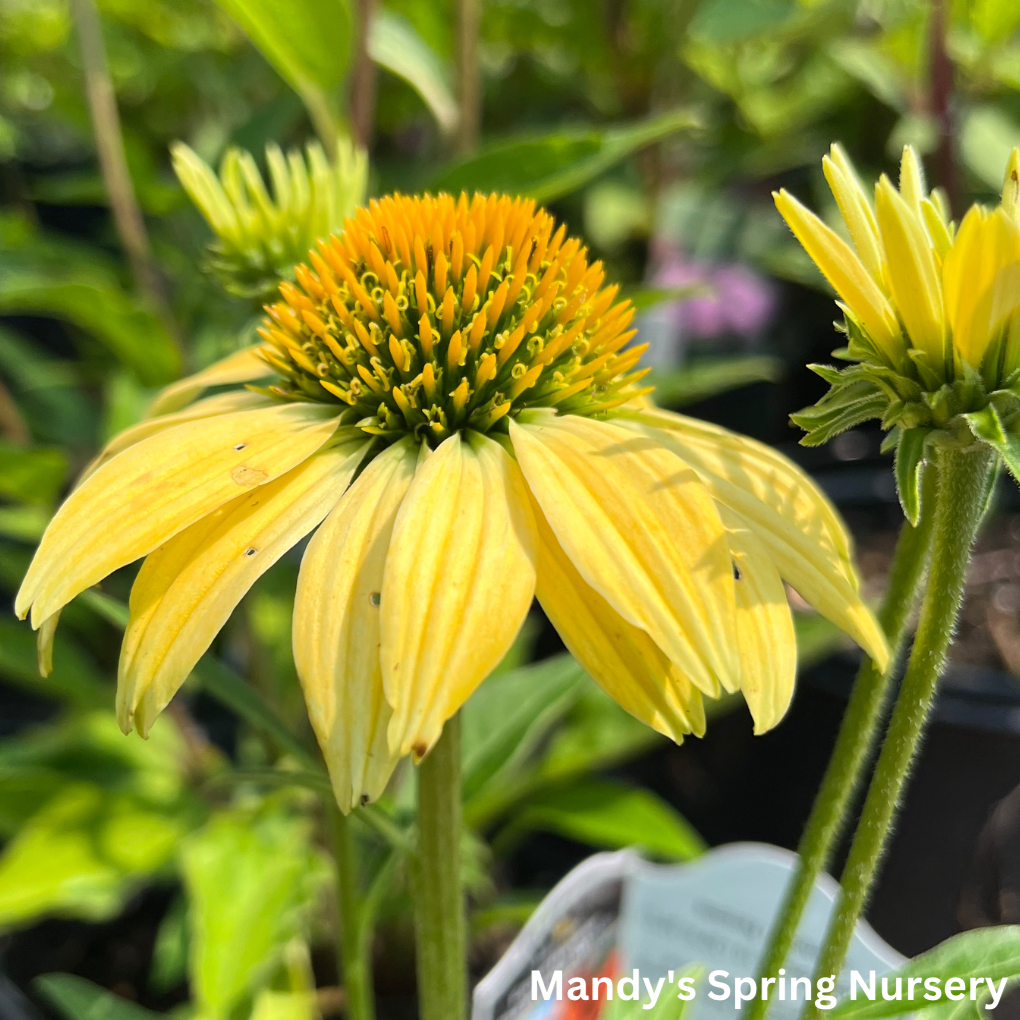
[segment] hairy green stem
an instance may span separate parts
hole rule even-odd
[[[759,968],[760,977],[775,977],[789,953],[818,875],[827,867],[836,842],[842,831],[851,803],[872,749],[895,666],[903,645],[911,615],[928,560],[936,486],[935,465],[925,467],[920,520],[915,528],[905,521],[899,534],[878,619],[889,641],[891,657],[885,674],[870,659],[865,660],[858,671],[831,757],[798,846],[799,861],[788,887]],[[770,1001],[758,998],[753,1002],[749,1020],[762,1020]]]
[[[983,447],[976,450],[939,449],[936,460],[938,479],[930,571],[912,651],[841,878],[841,891],[816,967],[816,976],[838,975],[844,963],[857,922],[867,902],[916,751],[927,720],[954,631],[963,594],[970,553],[986,504],[989,478],[995,467],[994,455]]]
[[[375,1014],[371,962],[371,942],[364,930],[358,882],[357,860],[350,820],[331,802],[329,806],[337,880],[337,961],[346,996],[346,1008],[345,1017],[349,1020],[374,1020]]]
[[[466,1020],[466,924],[460,862],[460,844],[462,821],[460,760],[461,748],[459,715],[446,722],[442,736],[418,768],[418,849],[415,872],[415,915],[419,1012],[420,1020]]]

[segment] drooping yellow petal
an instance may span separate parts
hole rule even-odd
[[[733,574],[725,532],[714,503],[694,472],[662,445],[611,424],[578,417],[531,414],[523,425],[511,421],[510,436],[524,475],[556,538],[582,577],[630,624],[645,630],[685,677],[710,696],[739,687],[739,668],[735,653]]]
[[[894,309],[860,259],[848,245],[818,217],[783,189],[773,196],[778,210],[802,245],[865,331],[878,346],[895,357],[902,351],[902,340]]]
[[[741,690],[753,717],[755,734],[765,733],[784,717],[792,698],[796,674],[797,656],[796,634],[783,583],[766,547],[752,531],[730,512],[724,512],[723,517],[730,534],[731,551],[738,576],[736,583],[737,627],[742,672]]]
[[[859,596],[859,581],[853,567],[850,540],[829,501],[803,472],[774,449],[713,425],[661,410],[632,412],[630,427],[647,431],[694,468],[715,500],[738,513],[765,546],[779,573],[817,610],[848,633],[884,669],[889,650],[880,627]],[[619,418],[620,425],[628,428],[626,418]]]
[[[178,380],[163,389],[154,399],[146,411],[146,417],[150,418],[174,412],[185,406],[210,387],[251,382],[271,375],[271,368],[256,354],[264,345],[256,344],[235,352],[194,374]]]
[[[580,575],[555,538],[537,503],[534,507],[538,534],[537,599],[567,648],[600,687],[629,713],[679,744],[686,733],[704,734],[705,718],[701,694],[683,676],[645,632],[624,620]]]
[[[963,360],[975,368],[979,368],[990,343],[1003,329],[1009,317],[1020,305],[1020,228],[999,208],[990,213],[975,204],[964,218],[954,243],[947,256],[943,268],[946,314],[952,332],[953,344]]]
[[[302,561],[295,601],[293,639],[294,657],[311,721],[328,767],[338,805],[345,813],[382,793],[399,758],[390,754],[386,732],[392,712],[385,698],[380,657],[380,622],[384,567],[394,521],[415,472],[419,446],[408,438],[389,447],[371,461],[311,539]]]
[[[841,146],[835,144],[831,147],[830,156],[823,158],[823,171],[851,235],[859,257],[875,282],[880,288],[884,287],[884,259],[874,213],[853,167]]]
[[[202,656],[243,596],[263,573],[325,518],[343,493],[372,441],[361,438],[319,450],[291,471],[225,504],[171,539],[149,555],[141,567],[130,595],[131,616],[122,646],[118,678],[118,720],[126,733],[134,726],[144,736]]]
[[[419,466],[396,520],[386,561],[381,600],[381,654],[385,691],[393,712],[388,733],[391,752],[420,758],[439,737],[445,723],[509,650],[529,610],[535,587],[535,526],[525,483],[518,466],[496,441],[470,432],[465,440],[455,433]]]
[[[78,594],[115,570],[143,556],[179,532],[233,498],[292,469],[323,445],[337,429],[334,407],[292,403],[184,423],[133,445],[102,467],[68,497],[47,528],[16,599],[16,612],[23,619],[31,608],[33,627],[38,625]]]
[[[920,215],[900,195],[884,175],[876,186],[876,214],[886,255],[890,289],[912,345],[928,356],[930,367],[936,372],[943,372],[945,360],[945,336],[941,284],[934,252]]]
[[[84,469],[76,484],[80,485],[101,466],[122,451],[151,436],[185,422],[253,409],[276,406],[276,402],[265,396],[246,390],[235,390],[210,397],[196,402],[183,410],[153,418],[147,418],[117,434]]]

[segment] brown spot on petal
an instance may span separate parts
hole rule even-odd
[[[423,742],[412,745],[412,754],[416,763],[422,761],[428,750],[428,746]]]
[[[242,464],[234,468],[231,472],[231,477],[234,482],[240,486],[247,487],[251,487],[259,484],[266,480],[268,476],[265,471]]]

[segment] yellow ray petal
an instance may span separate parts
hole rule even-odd
[[[783,583],[766,547],[757,536],[730,512],[724,512],[723,518],[730,532],[731,551],[739,575],[736,585],[738,639],[741,661],[741,690],[753,717],[755,734],[764,733],[776,725],[784,716],[792,698],[796,674],[797,656],[796,637]]]
[[[921,216],[921,205],[928,195],[923,168],[915,150],[912,146],[907,145],[903,148],[900,167],[899,192],[903,199],[916,215]]]
[[[629,713],[677,743],[681,743],[684,735],[693,732],[700,737],[704,733],[705,717],[701,694],[690,684],[644,631],[628,623],[581,577],[557,541],[540,509],[534,504],[538,536],[537,598],[568,649],[600,687]]]
[[[649,430],[695,470],[714,498],[737,513],[762,541],[781,576],[821,613],[842,628],[884,668],[889,653],[883,633],[858,593],[859,582],[853,566],[850,540],[832,506],[811,480],[798,468],[773,449],[713,425],[668,412],[657,410],[633,413],[630,428]],[[627,427],[627,419],[620,418],[619,425]]]
[[[735,650],[733,574],[725,532],[713,501],[692,470],[661,444],[606,423],[571,415],[559,417],[546,413],[531,415],[527,424],[510,423],[510,436],[524,475],[555,536],[582,577],[629,623],[644,630],[690,681],[710,696],[718,696],[720,684],[728,690],[738,689],[739,671]]]
[[[903,345],[894,309],[859,258],[847,244],[812,212],[783,190],[773,196],[778,209],[792,231],[825,277],[873,341],[895,357],[900,353]]]
[[[966,214],[943,266],[946,314],[952,332],[953,344],[963,360],[978,369],[990,343],[1003,328],[1008,318],[1020,304],[1020,229],[1000,208],[991,213],[976,205]]]
[[[310,541],[302,561],[295,600],[293,641],[295,661],[311,721],[328,767],[337,802],[344,813],[382,793],[399,758],[390,754],[386,732],[392,712],[385,698],[380,657],[380,604],[384,567],[394,520],[415,472],[419,445],[406,438],[380,453],[363,471]]]
[[[117,434],[85,468],[75,484],[80,485],[100,467],[119,453],[146,438],[185,422],[253,409],[276,406],[276,402],[268,397],[245,390],[235,390],[201,400],[178,412],[163,415],[157,418],[147,418]]]
[[[871,205],[847,156],[840,146],[832,145],[829,156],[823,158],[823,171],[849,230],[860,259],[878,286],[884,288],[884,258],[879,238],[877,225]]]
[[[421,757],[440,735],[445,720],[453,715],[509,649],[530,607],[535,587],[535,526],[525,483],[515,462],[496,441],[470,432],[466,440],[451,436],[419,467],[396,520],[386,562],[381,599],[381,655],[386,696],[394,711],[388,731],[390,751]]]
[[[269,376],[272,371],[257,354],[263,345],[257,344],[238,351],[218,361],[199,372],[176,381],[163,389],[154,399],[146,411],[146,417],[150,418],[180,410],[206,389],[215,386],[245,383]]]
[[[69,496],[48,526],[17,597],[16,612],[23,619],[31,607],[35,627],[79,593],[118,568],[145,555],[183,529],[231,499],[290,470],[322,446],[337,429],[335,409],[319,405],[292,403],[184,423],[137,443],[96,471],[86,482]]]
[[[286,474],[222,506],[148,555],[134,583],[130,601],[131,616],[122,646],[118,679],[118,719],[126,733],[134,725],[143,736],[203,655],[242,597],[266,570],[324,519],[343,493],[371,443],[358,440],[320,450]]]
[[[1001,197],[1001,206],[1004,212],[1015,222],[1020,224],[1020,148],[1014,147],[1008,160]]]
[[[920,209],[916,212],[893,187],[884,175],[876,186],[876,214],[886,256],[890,289],[912,345],[927,354],[931,367],[937,372],[942,372],[945,359],[945,335],[941,286],[937,264],[931,243],[921,220]]]

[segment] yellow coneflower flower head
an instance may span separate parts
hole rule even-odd
[[[917,472],[927,446],[933,442],[969,445],[975,438],[991,444],[1013,465],[1009,437],[1020,406],[1020,150],[1012,151],[999,207],[972,206],[957,229],[949,217],[946,200],[939,190],[928,191],[917,155],[908,145],[903,151],[898,188],[883,174],[869,199],[843,149],[834,144],[822,167],[843,219],[850,243],[784,190],[774,195],[778,210],[840,298],[848,344],[835,355],[856,364],[841,371],[825,366],[810,366],[832,385],[828,394],[815,405],[791,417],[808,432],[803,442],[812,446],[867,419],[880,418],[897,449],[897,473],[904,510],[915,524],[919,510]]]
[[[848,535],[827,500],[802,472],[770,448],[721,429],[653,408],[642,395],[637,349],[628,347],[633,309],[603,282],[603,268],[531,201],[498,196],[442,196],[375,200],[346,222],[342,234],[320,242],[268,313],[263,342],[167,389],[146,419],[113,440],[52,520],[18,596],[16,610],[42,629],[44,651],[62,605],[112,571],[141,557],[120,664],[117,710],[123,727],[146,733],[257,576],[307,535],[294,608],[294,655],[311,718],[344,811],[381,793],[399,757],[425,755],[449,719],[509,650],[536,596],[569,650],[624,709],[676,741],[705,729],[704,698],[741,690],[760,733],[780,721],[792,695],[796,648],[784,580],[885,664],[885,639],[860,598]]]
[[[340,141],[331,160],[317,141],[307,144],[304,154],[296,148],[284,154],[276,144],[267,145],[265,157],[271,187],[266,184],[253,156],[244,150],[231,146],[222,157],[219,176],[188,146],[180,141],[170,148],[174,170],[183,187],[217,236],[209,246],[206,268],[231,294],[267,300],[276,294],[280,281],[293,278],[293,266],[305,258],[317,239],[338,230],[364,199],[367,179],[367,156],[348,142]]]

